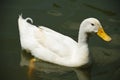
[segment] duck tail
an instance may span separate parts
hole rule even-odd
[[[28,17],[29,18],[24,19],[25,21],[29,21],[28,20],[32,23],[33,23],[33,20],[32,19]],[[20,20],[23,20],[22,13],[19,15],[18,23]]]

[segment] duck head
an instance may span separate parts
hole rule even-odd
[[[105,32],[102,26],[98,20],[94,18],[88,18],[84,20],[81,24],[81,29],[80,27],[81,31],[83,31],[87,33],[95,33],[101,38],[105,41],[109,42],[110,40],[111,42],[111,37],[107,34]]]

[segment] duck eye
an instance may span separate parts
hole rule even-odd
[[[95,26],[93,25],[95,24],[91,23],[92,26]]]

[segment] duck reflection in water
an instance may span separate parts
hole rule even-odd
[[[21,56],[21,60],[20,64],[21,66],[25,66],[28,67],[28,76],[29,80],[41,80],[39,79],[46,80],[67,80],[65,79],[70,80],[90,80],[90,66],[85,65],[85,66],[78,68],[73,68],[61,66],[47,62],[42,61],[38,59],[34,59],[34,58],[31,54],[24,50],[22,50]]]

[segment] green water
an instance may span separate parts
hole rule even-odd
[[[73,39],[77,41],[78,33],[79,26],[82,20],[89,17],[94,17],[100,20],[106,32],[112,37],[112,41],[109,43],[105,42],[96,36],[91,37],[89,41],[90,53],[92,63],[90,66],[79,68],[69,68],[56,65],[40,61],[35,62],[35,69],[32,74],[31,76],[31,80],[120,80],[120,55],[119,51],[120,47],[120,36],[119,38],[120,30],[120,15],[119,4],[120,2],[116,0],[64,0],[2,0],[0,4],[0,43],[0,52],[0,80],[29,80],[27,72],[28,72],[28,67],[30,55],[24,55],[23,53],[27,54],[23,51],[21,51],[17,21],[19,15],[22,13],[24,18],[29,17],[33,18],[34,24],[35,25],[41,25],[46,26],[68,36],[72,37]]]

